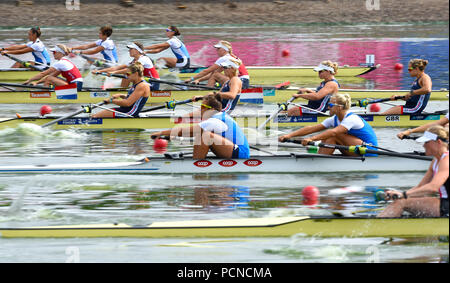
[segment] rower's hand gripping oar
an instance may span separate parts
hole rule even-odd
[[[179,105],[185,104],[198,101],[204,98],[200,97],[197,97],[194,99],[190,99],[179,101],[174,100],[165,102],[165,104],[152,107],[146,109],[141,111],[141,113],[153,111],[166,108],[171,110],[175,109],[176,106]]]
[[[390,101],[391,101],[394,99],[391,98],[381,98],[383,99],[378,99],[369,101],[368,99],[363,99],[359,100],[356,102],[351,104],[352,107],[358,106],[359,107],[366,107],[370,104],[379,103]],[[405,96],[396,96],[395,95],[394,100],[396,100],[405,98]]]
[[[101,102],[93,105],[82,106],[82,109],[70,114],[59,118],[45,124],[40,127],[47,127],[59,122],[60,121],[67,119],[82,113],[91,113],[93,108],[94,110],[95,108],[103,105],[107,103],[104,101]]]
[[[314,142],[309,140],[306,145],[316,146],[325,148],[329,148],[347,151],[353,153],[361,155],[368,154],[373,154],[384,155],[403,158],[415,159],[431,161],[433,159],[428,156],[423,156],[412,154],[393,152],[389,151],[377,150],[373,150],[368,148],[364,146],[357,145],[353,146],[346,146],[342,145],[330,144],[323,143],[319,141]],[[282,142],[289,142],[298,144],[302,144],[302,140],[296,140],[288,139]]]
[[[288,105],[292,103],[296,98],[297,97],[292,97],[285,103],[278,104],[278,108],[279,107],[276,112],[272,113],[268,119],[263,123],[260,126],[259,125],[257,130],[260,131],[264,128],[266,124],[282,111],[286,111],[288,109]]]
[[[43,71],[49,68],[49,66],[44,65],[40,66],[31,64],[32,63],[27,62],[15,57],[10,55],[6,53],[1,54],[19,63],[23,66],[27,68],[31,68],[36,70],[39,71]],[[35,63],[38,64],[40,63]]]

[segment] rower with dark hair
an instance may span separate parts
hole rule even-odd
[[[246,137],[244,133],[237,123],[229,115],[222,111],[222,104],[220,94],[211,94],[204,97],[201,106],[201,111],[200,113],[202,122],[189,127],[179,127],[151,134],[153,139],[162,136],[185,136],[194,137],[194,146],[193,159],[205,159],[210,149],[217,157],[224,158],[245,159],[250,157],[250,148]]]
[[[112,34],[113,30],[111,26],[104,26],[99,29],[99,39],[95,42],[83,45],[77,46],[71,48],[71,52],[76,54],[93,55],[99,53],[103,55],[104,59],[111,63],[117,63],[118,61],[117,49],[114,43],[110,38]],[[85,51],[77,51],[73,52],[73,50],[87,50]]]
[[[3,56],[4,54],[17,55],[25,54],[31,52],[33,56],[35,61],[28,62],[33,65],[38,64],[48,66],[50,65],[51,61],[49,54],[44,44],[40,39],[41,31],[39,27],[32,27],[28,32],[28,39],[30,40],[27,44],[19,45],[15,45],[0,49],[0,52]],[[11,68],[22,68],[24,67],[21,63],[17,62]]]
[[[164,61],[165,65],[170,68],[190,68],[190,56],[185,45],[177,36],[180,36],[181,34],[177,27],[173,26],[169,26],[166,30],[166,36],[170,39],[165,42],[145,47],[144,46],[144,50],[149,50],[144,53],[156,54],[154,53],[159,53],[169,48],[170,48],[175,56],[175,58],[163,57],[159,59]]]

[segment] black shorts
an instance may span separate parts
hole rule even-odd
[[[441,197],[440,202],[440,216],[443,217],[449,217],[449,200],[447,199],[442,199]]]

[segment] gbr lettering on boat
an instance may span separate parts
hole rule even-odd
[[[399,122],[400,120],[400,116],[396,115],[388,115],[385,117],[385,121],[388,122]]]

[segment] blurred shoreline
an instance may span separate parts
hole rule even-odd
[[[119,0],[114,1],[96,2],[85,0],[72,1],[67,6],[65,0],[55,1],[45,1],[35,0],[32,5],[15,5],[16,1],[9,0],[0,4],[0,27],[35,26],[79,26],[124,25],[128,26],[139,25],[175,25],[179,26],[202,25],[212,26],[221,25],[268,25],[328,24],[332,25],[347,24],[390,23],[449,23],[449,11],[448,0],[311,0],[259,1],[255,0],[237,1],[224,0],[212,1],[135,1],[134,7],[126,7],[119,4]]]

